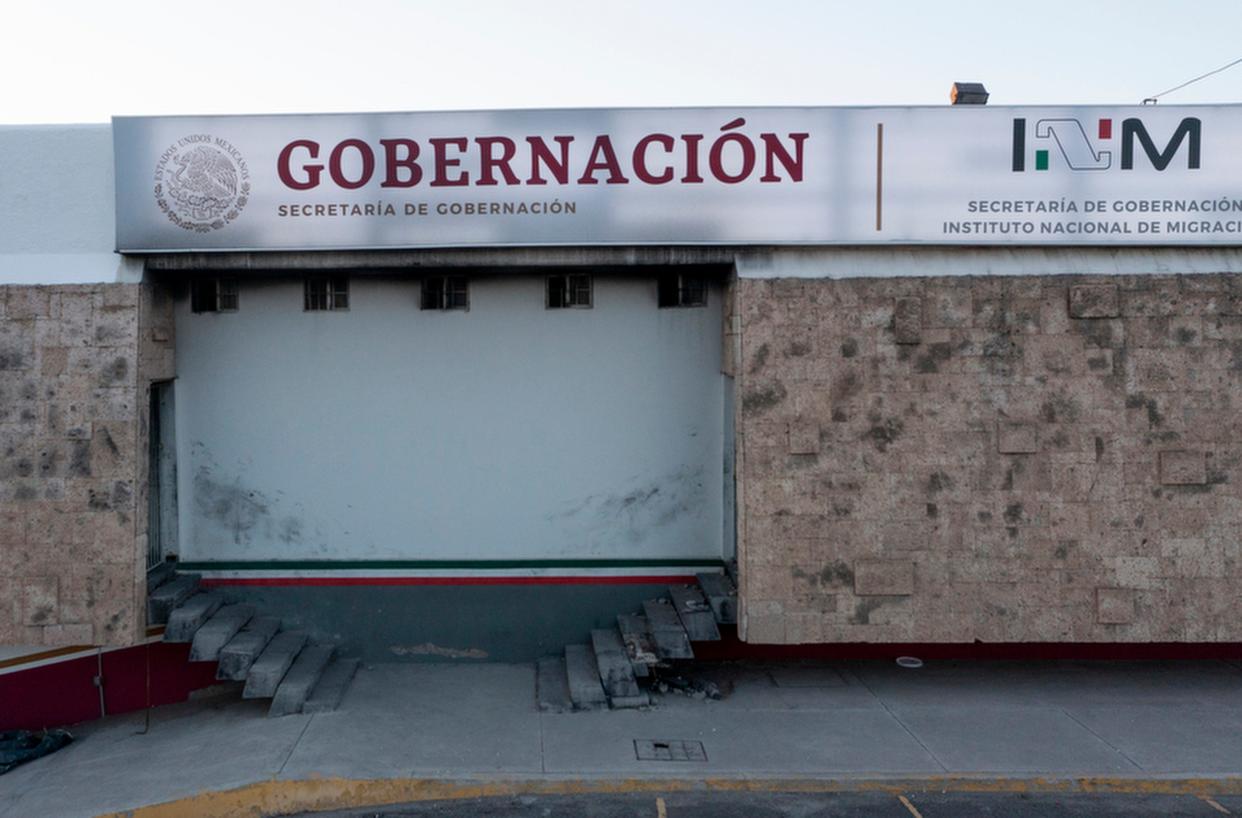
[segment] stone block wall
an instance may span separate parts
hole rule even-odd
[[[1217,275],[1141,276],[737,280],[736,304],[742,345],[736,366],[742,635],[752,643],[896,642],[1242,642],[1242,277]]]
[[[146,413],[149,380],[172,375],[171,302],[147,284],[94,284],[85,286],[0,286],[0,644],[39,645],[123,645],[137,643],[144,630]]]

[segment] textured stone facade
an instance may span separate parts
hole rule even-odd
[[[735,369],[739,457],[739,551],[744,639],[756,643],[879,642],[1242,642],[1242,276],[1140,276],[738,280],[734,309],[740,319],[741,348]]]
[[[57,645],[84,644],[121,645],[136,643],[145,625],[142,601],[145,591],[145,479],[147,443],[145,421],[149,380],[172,377],[172,301],[148,285],[98,284],[73,286],[0,286],[0,644]]]

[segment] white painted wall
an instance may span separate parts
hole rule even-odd
[[[545,310],[543,276],[515,273],[471,280],[470,312],[427,312],[418,310],[419,280],[354,276],[348,313],[304,313],[301,280],[242,280],[237,314],[192,314],[184,296],[177,303],[177,398],[181,555],[186,560],[279,559],[505,559],[719,557],[722,549],[724,378],[720,373],[722,292],[714,287],[707,308],[657,310],[654,279],[597,275],[593,310]]]
[[[54,284],[141,280],[141,260],[123,258],[114,252],[114,185],[111,125],[83,125],[79,126],[0,126],[0,284]]]

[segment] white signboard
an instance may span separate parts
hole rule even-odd
[[[131,252],[633,244],[980,244],[1209,245],[1242,243],[1242,106],[1146,107],[957,107],[915,108],[715,108],[136,118],[114,118],[118,251]]]

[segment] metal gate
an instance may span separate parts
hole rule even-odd
[[[177,508],[174,382],[166,381],[152,384],[150,392],[149,423],[149,489],[148,494],[149,512],[147,568],[152,568],[177,551]]]

